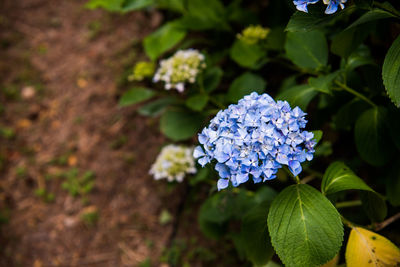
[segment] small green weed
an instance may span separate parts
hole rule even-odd
[[[74,197],[80,196],[83,197],[90,193],[94,186],[95,182],[95,173],[91,171],[87,171],[83,174],[79,176],[79,172],[77,168],[73,168],[62,175],[65,179],[65,180],[62,184],[62,188],[68,191],[69,194]]]

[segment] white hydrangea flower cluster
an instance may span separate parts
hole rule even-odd
[[[160,62],[160,66],[154,76],[153,81],[156,82],[161,81],[165,82],[165,89],[169,90],[173,88],[180,92],[184,91],[186,82],[194,83],[199,72],[206,67],[204,55],[195,49],[189,49],[187,50],[179,50],[171,57]]]
[[[152,166],[149,172],[157,180],[162,179],[166,179],[170,182],[175,181],[182,182],[186,174],[193,174],[197,172],[193,155],[193,147],[188,147],[179,145],[175,145],[171,144],[164,147],[158,156],[155,162]]]

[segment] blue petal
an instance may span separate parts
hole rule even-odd
[[[217,183],[217,185],[218,191],[219,191],[228,187],[229,185],[229,180],[227,179],[219,179]]]
[[[194,159],[195,157],[196,159],[200,157],[205,156],[205,154],[201,146],[197,146],[194,150],[193,155]]]
[[[295,177],[296,176],[302,171],[302,168],[300,162],[295,160],[291,160],[290,162],[289,160],[289,169]]]

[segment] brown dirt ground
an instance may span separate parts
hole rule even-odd
[[[126,64],[133,64],[136,42],[156,27],[161,19],[159,14],[134,13],[122,16],[109,14],[102,11],[90,11],[83,8],[84,0],[65,1],[23,0],[7,0],[1,2],[0,35],[2,41],[0,71],[2,84],[18,84],[18,96],[24,87],[33,85],[36,91],[34,96],[28,95],[17,100],[1,99],[5,108],[0,120],[0,124],[15,129],[17,135],[11,140],[0,140],[0,152],[7,157],[0,182],[0,201],[2,208],[8,207],[11,211],[9,222],[1,227],[1,266],[135,266],[149,257],[156,266],[163,249],[168,244],[173,224],[159,225],[159,214],[165,208],[174,213],[180,199],[164,192],[163,184],[154,182],[146,173],[165,139],[158,134],[156,121],[135,115],[134,108],[122,109],[117,107],[117,81]],[[44,179],[49,175],[67,171],[76,167],[80,173],[90,170],[96,174],[94,190],[87,195],[88,200],[85,204],[81,197],[74,198],[61,188],[61,179]],[[99,218],[96,226],[89,226],[82,221],[81,215],[92,210],[98,210]],[[39,188],[55,194],[54,202],[47,203],[33,193]],[[66,157],[65,161],[53,162],[62,156]]]

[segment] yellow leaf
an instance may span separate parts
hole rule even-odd
[[[359,227],[354,227],[351,232],[347,245],[345,257],[346,259],[347,267],[365,267],[363,266],[379,267],[400,266],[400,250],[392,243],[384,237],[375,233]]]

